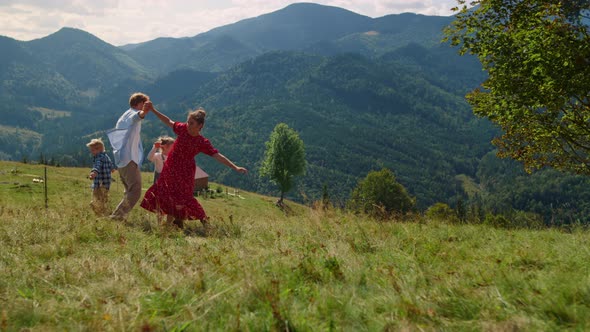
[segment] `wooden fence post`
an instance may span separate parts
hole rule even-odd
[[[45,207],[47,210],[48,206],[48,201],[47,184],[47,168],[45,165],[44,174],[44,187],[45,203]]]

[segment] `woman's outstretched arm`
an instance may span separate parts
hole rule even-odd
[[[173,121],[165,115],[156,110],[152,104],[151,108],[152,112],[166,125],[172,128],[173,128],[175,122]]]
[[[220,153],[215,153],[212,157],[219,162],[231,168],[240,173],[245,174],[248,172],[246,168],[237,166],[230,160],[226,157]]]

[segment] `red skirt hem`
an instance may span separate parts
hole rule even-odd
[[[192,197],[184,202],[180,202],[170,198],[162,199],[155,193],[152,186],[146,193],[140,205],[143,208],[149,211],[162,214],[171,215],[178,219],[187,220],[203,220],[207,218],[205,211],[195,198]]]

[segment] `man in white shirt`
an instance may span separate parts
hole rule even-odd
[[[130,96],[129,103],[130,107],[118,120],[114,129],[107,132],[107,135],[112,146],[115,162],[117,166],[120,177],[125,189],[125,194],[115,210],[110,217],[113,219],[124,220],[138,201],[142,193],[140,168],[143,160],[143,146],[140,138],[141,124],[146,115],[152,106],[148,96],[142,93],[135,93]]]

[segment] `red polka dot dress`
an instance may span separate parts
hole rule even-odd
[[[154,212],[170,215],[178,219],[201,220],[207,217],[203,208],[193,196],[194,178],[196,167],[194,157],[201,152],[211,156],[219,152],[213,147],[209,140],[200,135],[196,136],[191,136],[188,132],[187,123],[175,122],[173,128],[177,137],[169,153],[159,178],[156,183],[149,188],[144,196],[141,206],[145,209]]]

